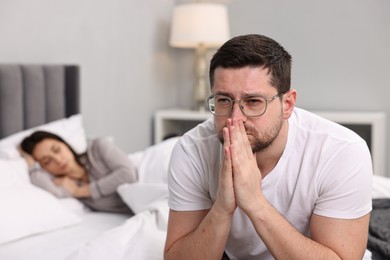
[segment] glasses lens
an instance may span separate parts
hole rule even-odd
[[[209,98],[207,100],[207,104],[208,108],[211,113],[215,114],[215,106],[214,97]]]
[[[208,100],[208,107],[209,109],[214,115],[219,116],[225,116],[229,115],[232,105],[232,100],[228,97],[221,95],[217,95],[210,97]]]
[[[267,106],[267,102],[265,98],[260,96],[258,97],[252,97],[246,98],[241,100],[240,105],[241,109],[245,115],[250,116],[259,116],[263,114],[264,114],[265,111]]]

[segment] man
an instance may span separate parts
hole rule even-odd
[[[291,56],[275,40],[259,35],[237,36],[225,43],[215,54],[210,65],[210,79],[212,95],[206,100],[214,117],[201,124],[184,135],[178,142],[173,151],[169,171],[170,211],[165,253],[165,259],[221,259],[223,255],[233,259],[362,259],[367,243],[369,216],[371,209],[371,182],[372,168],[370,154],[366,143],[357,135],[348,129],[296,107],[296,90],[290,88]]]

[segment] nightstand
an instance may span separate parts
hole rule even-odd
[[[168,109],[164,110],[159,110],[155,112],[154,119],[154,144],[158,143],[169,137],[176,136],[180,136],[200,123],[201,123],[211,117],[213,115],[208,111],[183,110],[181,109]]]

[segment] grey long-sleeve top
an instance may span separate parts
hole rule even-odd
[[[131,213],[131,211],[121,199],[116,190],[119,185],[125,183],[131,183],[137,181],[137,170],[126,154],[119,149],[109,138],[98,138],[88,141],[87,154],[88,161],[87,170],[91,194],[91,198],[79,199],[87,206],[94,210],[112,212],[116,212]],[[59,198],[71,197],[71,195],[64,187],[55,185],[53,181],[54,176],[39,168],[39,170],[35,169],[30,171],[31,181],[34,185],[38,186],[48,191]]]

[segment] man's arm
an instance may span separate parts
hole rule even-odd
[[[251,214],[250,217],[258,234],[262,239],[273,256],[277,259],[362,259],[366,247],[368,232],[369,214],[357,219],[342,219],[328,218],[313,214],[311,220],[310,229],[312,239],[305,237],[300,233],[281,215],[271,205],[263,207],[262,212]]]
[[[219,214],[215,208],[208,210],[196,211],[186,211],[182,212],[170,210],[169,216],[167,236],[164,253],[164,259],[221,259],[223,254],[227,238],[230,230],[231,222],[231,216],[223,215]]]
[[[167,237],[165,246],[164,255],[165,259],[221,259],[224,251],[226,242],[230,231],[233,214],[237,206],[235,202],[233,183],[232,165],[230,151],[230,139],[228,129],[224,129],[225,140],[224,145],[224,158],[219,180],[219,187],[216,200],[210,210],[190,211],[176,211],[170,210],[168,225]]]
[[[367,214],[362,217],[355,219],[341,219],[329,218],[313,214],[311,220],[311,226],[310,228],[313,240],[329,247],[339,255],[341,259],[362,259],[367,245],[370,214]]]

